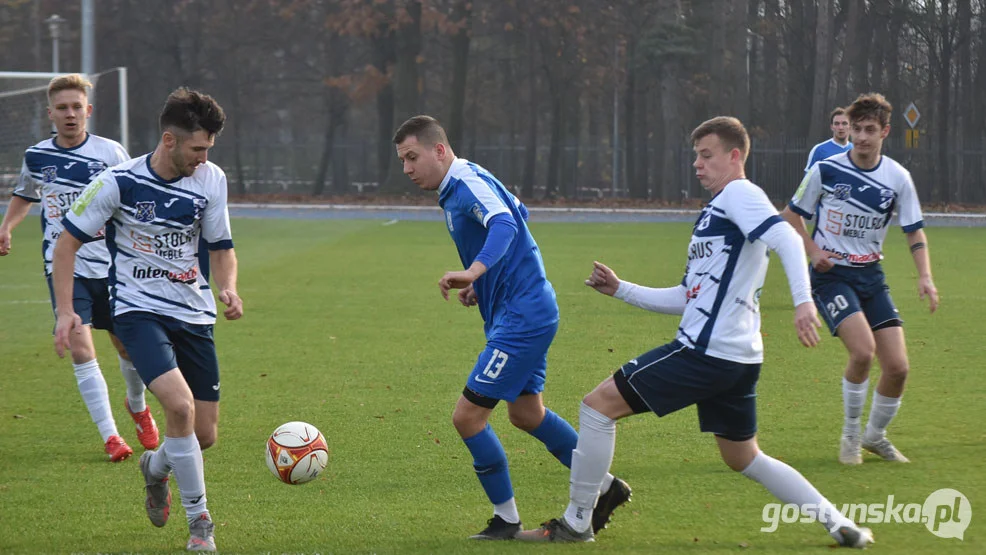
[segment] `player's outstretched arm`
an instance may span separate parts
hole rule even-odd
[[[237,320],[243,315],[243,303],[237,292],[237,270],[238,264],[234,249],[230,249],[212,250],[209,253],[210,266],[212,267],[212,275],[217,287],[219,300],[227,306],[223,313],[226,320]]]
[[[60,235],[53,254],[52,283],[55,295],[57,320],[54,338],[54,346],[59,357],[64,357],[66,350],[70,350],[72,333],[81,333],[82,323],[81,319],[74,311],[73,300],[74,278],[74,269],[76,253],[82,247],[82,242],[70,233],[66,232]]]
[[[928,251],[926,234],[922,228],[915,231],[907,233],[907,238],[914,261],[919,275],[918,282],[918,291],[920,299],[924,300],[927,295],[929,302],[930,312],[934,313],[938,307],[939,301],[938,293],[933,281],[930,264],[930,257]]]
[[[585,284],[603,294],[614,297],[634,306],[658,313],[679,315],[683,314],[687,301],[686,289],[680,285],[669,288],[651,288],[620,280],[613,270],[596,260],[593,264],[593,270]]]
[[[30,209],[31,202],[16,195],[11,197],[0,227],[0,256],[5,256],[10,253],[12,231],[25,219]]]

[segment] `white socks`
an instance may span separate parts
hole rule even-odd
[[[818,512],[817,519],[831,535],[843,526],[855,526],[849,519],[844,516],[825,498],[813,487],[811,483],[792,467],[768,456],[764,452],[759,452],[752,462],[742,471],[743,475],[763,485],[766,489],[783,503],[801,506],[808,505],[815,508]]]
[[[584,532],[591,527],[592,512],[600,492],[609,488],[602,488],[613,459],[615,447],[616,422],[582,402],[580,411],[578,444],[572,454],[570,493],[570,503],[564,514],[565,522],[577,532]],[[608,480],[612,483],[611,475]]]
[[[511,497],[508,501],[500,504],[494,505],[494,515],[499,516],[506,522],[512,524],[516,524],[520,522],[519,513],[515,502],[515,498]]]
[[[107,386],[96,359],[80,364],[73,364],[74,372],[80,393],[87,407],[91,417],[98,429],[104,443],[112,436],[119,435],[112,413],[108,393]]]
[[[884,438],[887,427],[897,413],[901,402],[901,398],[886,397],[874,391],[872,403],[868,422],[864,436],[864,441],[869,442],[877,441]]]
[[[121,372],[124,378],[126,384],[128,404],[132,413],[139,413],[146,409],[145,397],[144,396],[145,386],[136,369],[132,362],[118,356]]]
[[[203,462],[201,450],[196,436],[192,434],[181,438],[166,437],[164,444],[156,453],[151,462],[152,474],[156,473],[162,461],[156,459],[163,454],[163,462],[171,467],[179,486],[182,502],[189,524],[202,514],[207,513]]]
[[[842,385],[845,417],[843,435],[859,437],[860,431],[860,420],[865,403],[868,390],[868,379],[859,384],[852,383],[843,377]]]

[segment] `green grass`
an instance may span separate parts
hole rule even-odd
[[[450,413],[484,340],[477,310],[442,301],[436,283],[445,270],[458,268],[456,253],[441,223],[415,222],[235,220],[234,227],[246,315],[240,322],[219,322],[216,333],[224,383],[219,442],[205,453],[209,501],[220,549],[227,552],[411,553],[720,553],[826,553],[831,542],[817,524],[782,525],[776,533],[760,533],[762,506],[774,500],[762,487],[730,471],[718,458],[712,437],[699,433],[694,408],[660,419],[643,415],[620,422],[614,472],[634,486],[634,503],[616,513],[615,523],[592,544],[566,547],[472,543],[463,539],[483,526],[491,511],[471,468],[471,458],[450,424]],[[840,342],[828,336],[816,350],[801,349],[794,334],[789,294],[780,264],[774,261],[762,301],[766,356],[759,392],[760,442],[766,452],[795,466],[835,503],[878,503],[892,493],[899,502],[920,503],[937,488],[957,488],[971,501],[974,516],[963,541],[937,538],[919,524],[875,524],[876,550],[888,553],[986,553],[985,384],[983,377],[982,321],[986,267],[986,229],[929,229],[932,258],[943,305],[935,316],[917,299],[914,267],[900,233],[890,233],[885,270],[905,320],[912,370],[902,410],[892,428],[894,442],[915,462],[897,466],[868,458],[862,467],[846,468],[836,462],[842,414],[840,380],[845,355]],[[142,484],[136,458],[109,465],[75,386],[70,365],[52,353],[47,289],[41,276],[36,226],[25,224],[14,236],[15,252],[0,261],[0,350],[0,552],[160,552],[181,550],[188,535],[175,488],[175,515],[165,529],[154,529],[144,516]],[[651,285],[672,285],[680,279],[690,226],[677,224],[534,224],[559,301],[563,321],[550,355],[546,403],[574,423],[581,397],[627,359],[673,338],[677,318],[646,313],[590,291],[582,283],[594,258],[610,264],[623,278]],[[502,407],[492,419],[509,456],[521,516],[529,527],[561,513],[567,503],[568,473],[531,437],[510,427]],[[324,432],[332,451],[329,470],[316,482],[294,487],[278,483],[265,467],[262,446],[277,425],[295,419],[312,422]],[[122,407],[124,390],[107,337],[99,332],[97,343],[121,432],[132,445],[139,445]]]

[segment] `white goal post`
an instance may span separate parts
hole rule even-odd
[[[47,114],[47,87],[51,79],[68,73],[20,72],[0,71],[0,121],[4,122],[0,128],[0,188],[7,188],[17,181],[25,149],[52,135],[52,127]],[[126,67],[119,67],[86,76],[93,84],[93,89],[90,93],[90,101],[97,109],[104,108],[104,112],[116,113],[117,117],[112,119],[113,125],[107,125],[107,117],[100,120],[103,129],[95,130],[94,120],[90,120],[89,130],[118,141],[129,151],[128,91]],[[113,111],[110,98],[118,104]],[[112,87],[114,77],[117,81],[115,91]],[[105,104],[100,105],[100,98],[104,99]]]

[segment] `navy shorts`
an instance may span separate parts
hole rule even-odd
[[[522,394],[536,394],[543,391],[546,375],[548,350],[557,332],[559,324],[555,323],[527,334],[512,334],[500,333],[494,334],[478,357],[477,362],[467,381],[465,394],[469,400],[481,406],[492,408],[498,399],[513,402]]]
[[[755,436],[757,429],[756,404],[756,390],[761,364],[745,364],[716,358],[701,354],[676,340],[656,348],[624,364],[614,376],[617,387],[626,401],[637,413],[651,411],[661,417],[692,405],[697,405],[700,429],[734,441],[745,441]]]
[[[177,367],[181,372],[195,399],[203,401],[218,401],[220,394],[219,368],[213,337],[213,325],[192,324],[170,317],[142,311],[134,311],[114,316],[116,334],[125,347],[144,383],[148,385],[161,375]]]
[[[853,314],[862,311],[872,330],[904,325],[890,295],[890,291],[885,282],[885,275],[879,263],[864,267],[835,266],[824,273],[810,269],[812,292],[817,309],[821,313],[833,336],[837,336],[837,329],[844,320]]]
[[[96,329],[113,331],[112,313],[109,295],[108,280],[104,278],[100,279],[74,277],[73,310],[81,318],[83,325],[90,325]],[[49,274],[46,278],[50,295],[52,307],[57,319],[55,296],[53,289],[52,278]]]

